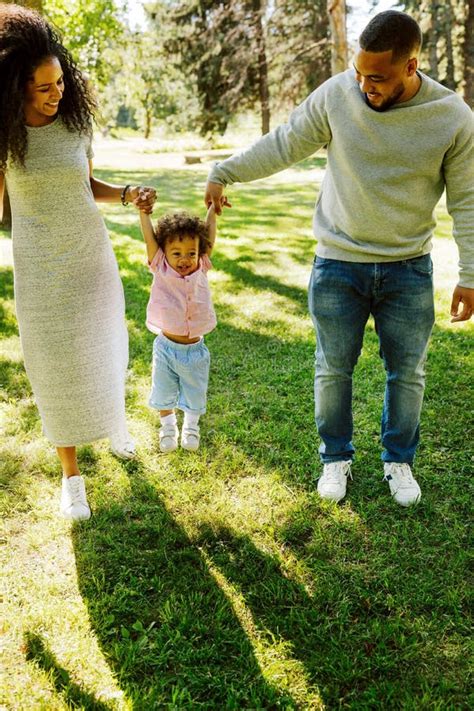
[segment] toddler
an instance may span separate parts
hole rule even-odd
[[[159,410],[161,425],[159,433],[159,444],[161,452],[171,452],[177,448],[179,434],[175,410],[176,406],[184,412],[181,445],[185,450],[198,450],[200,438],[199,417],[205,413],[209,373],[210,355],[202,337],[217,325],[206,273],[212,267],[210,258],[216,235],[216,217],[214,208],[210,206],[205,223],[200,218],[184,213],[177,213],[164,216],[153,226],[149,215],[140,211],[141,228],[146,245],[149,267],[154,276],[147,312],[147,328],[158,336],[154,341],[152,387],[149,402],[150,406]]]

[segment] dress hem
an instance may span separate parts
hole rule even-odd
[[[118,433],[116,430],[108,430],[106,433],[89,437],[90,438],[82,438],[73,442],[65,443],[62,442],[60,443],[54,441],[45,433],[43,434],[54,447],[76,447],[85,445],[90,444],[99,440],[104,439],[109,439]]]

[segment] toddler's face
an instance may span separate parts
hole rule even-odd
[[[167,262],[172,268],[182,276],[186,276],[196,271],[199,265],[199,237],[186,236],[181,239],[168,240],[165,245],[164,251]]]

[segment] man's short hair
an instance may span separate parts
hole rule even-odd
[[[422,43],[422,34],[418,23],[411,17],[405,13],[394,10],[389,10],[377,14],[364,29],[359,39],[359,44],[362,49],[369,52],[376,52],[393,51],[392,62],[411,57],[421,49]]]

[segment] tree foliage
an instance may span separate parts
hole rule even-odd
[[[330,55],[329,21],[326,9],[326,0],[275,0],[274,10],[269,20],[268,29],[268,43],[271,60],[271,85],[275,103],[279,106],[293,105],[301,100],[329,77],[331,72]]]
[[[224,131],[231,115],[238,110],[254,107],[258,94],[258,66],[255,49],[254,19],[251,0],[227,0],[217,3],[212,0],[193,0],[186,2],[182,0],[162,0],[161,2],[149,3],[146,7],[157,34],[166,36],[165,46],[169,63],[192,79],[200,106],[199,119],[201,132],[205,134]]]
[[[407,0],[401,4],[402,8],[414,17],[421,25],[424,36],[424,47],[422,53],[422,64],[430,76],[455,91],[464,90],[464,98],[474,108],[474,91],[473,82],[474,60],[474,39],[473,34],[474,12],[474,5],[473,0],[425,0]]]
[[[270,125],[270,106],[277,107],[300,99],[330,75],[329,58],[328,22],[325,0],[223,0],[218,3],[208,0],[161,0],[145,5],[158,33],[168,35],[167,47],[170,59],[180,70],[193,79],[200,108],[199,123],[203,134],[224,131],[231,117],[242,110],[259,107],[262,119],[262,133],[268,132]]]
[[[89,77],[94,84],[100,88],[104,87],[110,79],[113,69],[112,54],[123,47],[124,31],[124,24],[114,0],[43,0],[43,8],[45,16],[59,29],[69,50],[82,69]]]

